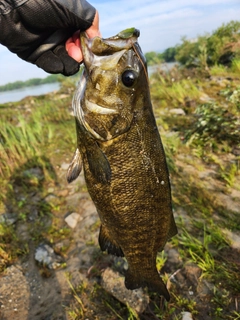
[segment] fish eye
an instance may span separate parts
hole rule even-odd
[[[137,77],[136,71],[135,73],[133,70],[127,70],[123,72],[122,76],[122,80],[123,84],[127,87],[130,87],[134,85],[132,84],[134,84]]]

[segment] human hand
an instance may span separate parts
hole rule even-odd
[[[74,59],[79,62],[79,63],[83,61],[83,55],[81,50],[80,35],[80,30],[76,32],[75,32],[72,37],[69,38],[66,42],[66,43],[65,47],[69,55],[70,56]],[[93,38],[97,36],[101,36],[99,29],[99,15],[97,11],[93,22],[91,27],[90,28],[86,30],[86,32],[89,38]]]
[[[77,30],[86,31],[90,37],[99,35],[98,24],[98,14],[95,9],[85,0],[41,0],[9,1],[4,0],[0,9],[0,43],[4,45],[11,51],[15,53],[21,58],[36,65],[49,73],[61,73],[65,75],[71,75],[75,73],[79,70],[79,63],[82,59],[73,47],[73,45],[71,50],[65,43]],[[79,50],[79,44],[76,35],[74,35],[74,40]],[[66,48],[70,54],[67,53]]]

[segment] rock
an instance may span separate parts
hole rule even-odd
[[[72,213],[65,218],[65,221],[68,225],[70,227],[73,229],[75,228],[78,222],[79,220],[80,222],[81,217],[78,213],[74,212]]]
[[[33,177],[33,176],[37,178],[37,179],[41,179],[45,176],[43,176],[43,172],[41,168],[37,167],[32,167],[34,168],[31,168],[27,170],[24,171],[23,174],[24,177]]]
[[[230,243],[230,247],[232,247],[234,249],[240,250],[240,235],[238,235],[238,234],[231,231],[227,229],[224,229],[223,232],[226,237],[229,241]]]
[[[212,293],[214,289],[214,284],[207,281],[208,280],[202,279],[199,283],[197,289],[198,296],[203,300],[206,296],[210,296]]]
[[[48,194],[44,199],[45,201],[49,203],[53,201],[55,201],[59,198],[55,195],[53,194]]]
[[[52,248],[48,245],[46,244],[42,244],[36,249],[35,256],[35,260],[42,264],[50,269],[56,269],[60,266],[63,261],[62,257],[56,254]]]
[[[193,320],[192,316],[190,312],[182,312],[182,320]]]
[[[28,313],[30,296],[29,287],[26,279],[21,270],[20,270],[15,266],[11,266],[4,271],[0,278],[0,308],[1,306],[0,315],[0,319],[28,319]]]
[[[181,291],[181,292],[185,291],[188,296],[191,296],[196,293],[200,277],[202,272],[201,270],[196,264],[192,263],[187,263],[183,268],[178,270],[170,277],[170,281],[176,285]]]
[[[102,274],[102,281],[101,283],[103,288],[109,293],[117,299],[124,304],[127,304],[138,313],[142,313],[147,307],[149,303],[149,297],[148,295],[144,293],[142,289],[130,290],[126,289],[124,282],[125,278],[117,272],[115,272],[111,269],[107,267]]]
[[[172,108],[174,109],[170,109],[169,113],[171,114],[178,115],[184,115],[182,116],[186,115],[185,111],[183,109],[179,108]]]
[[[65,190],[61,190],[56,194],[60,197],[65,197],[69,194],[69,190],[67,189],[63,189]]]
[[[168,263],[176,265],[178,265],[182,263],[182,260],[179,253],[176,249],[172,248],[168,250],[167,255],[168,255],[167,259]]]
[[[200,97],[199,100],[203,102],[210,102],[214,100],[211,98],[206,94],[202,92]]]
[[[0,223],[4,223],[8,225],[13,225],[18,219],[17,214],[13,213],[5,213],[1,215],[0,216]]]
[[[28,217],[30,221],[35,221],[38,217],[38,210],[35,208],[33,208],[33,209],[29,215]]]
[[[69,163],[65,163],[65,162],[61,164],[61,169],[64,170],[68,170],[70,164]]]

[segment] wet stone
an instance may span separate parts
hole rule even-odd
[[[49,245],[45,244],[42,244],[36,249],[35,254],[35,260],[41,264],[49,268],[50,269],[56,269],[61,266],[61,264],[63,261],[62,257],[56,254],[53,249]]]
[[[102,274],[102,283],[101,281],[102,286],[106,291],[117,299],[124,304],[128,305],[138,313],[142,313],[147,307],[149,303],[149,297],[148,295],[144,293],[142,289],[130,290],[126,289],[125,284],[124,285],[125,278],[117,272],[115,272],[111,269],[107,267]]]

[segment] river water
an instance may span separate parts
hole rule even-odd
[[[9,102],[14,102],[19,101],[27,96],[36,96],[49,93],[60,89],[60,84],[58,83],[48,83],[50,84],[46,84],[35,86],[27,87],[19,89],[12,90],[10,91],[0,92],[0,104],[6,103]]]
[[[27,87],[10,91],[0,92],[0,104],[19,101],[27,96],[36,96],[49,93],[60,89],[60,84],[58,83],[48,83],[50,84],[45,84],[37,86]],[[148,72],[149,76],[154,72],[160,67],[161,69],[166,71],[171,69],[176,63],[166,63],[161,65],[149,66],[148,68]]]

